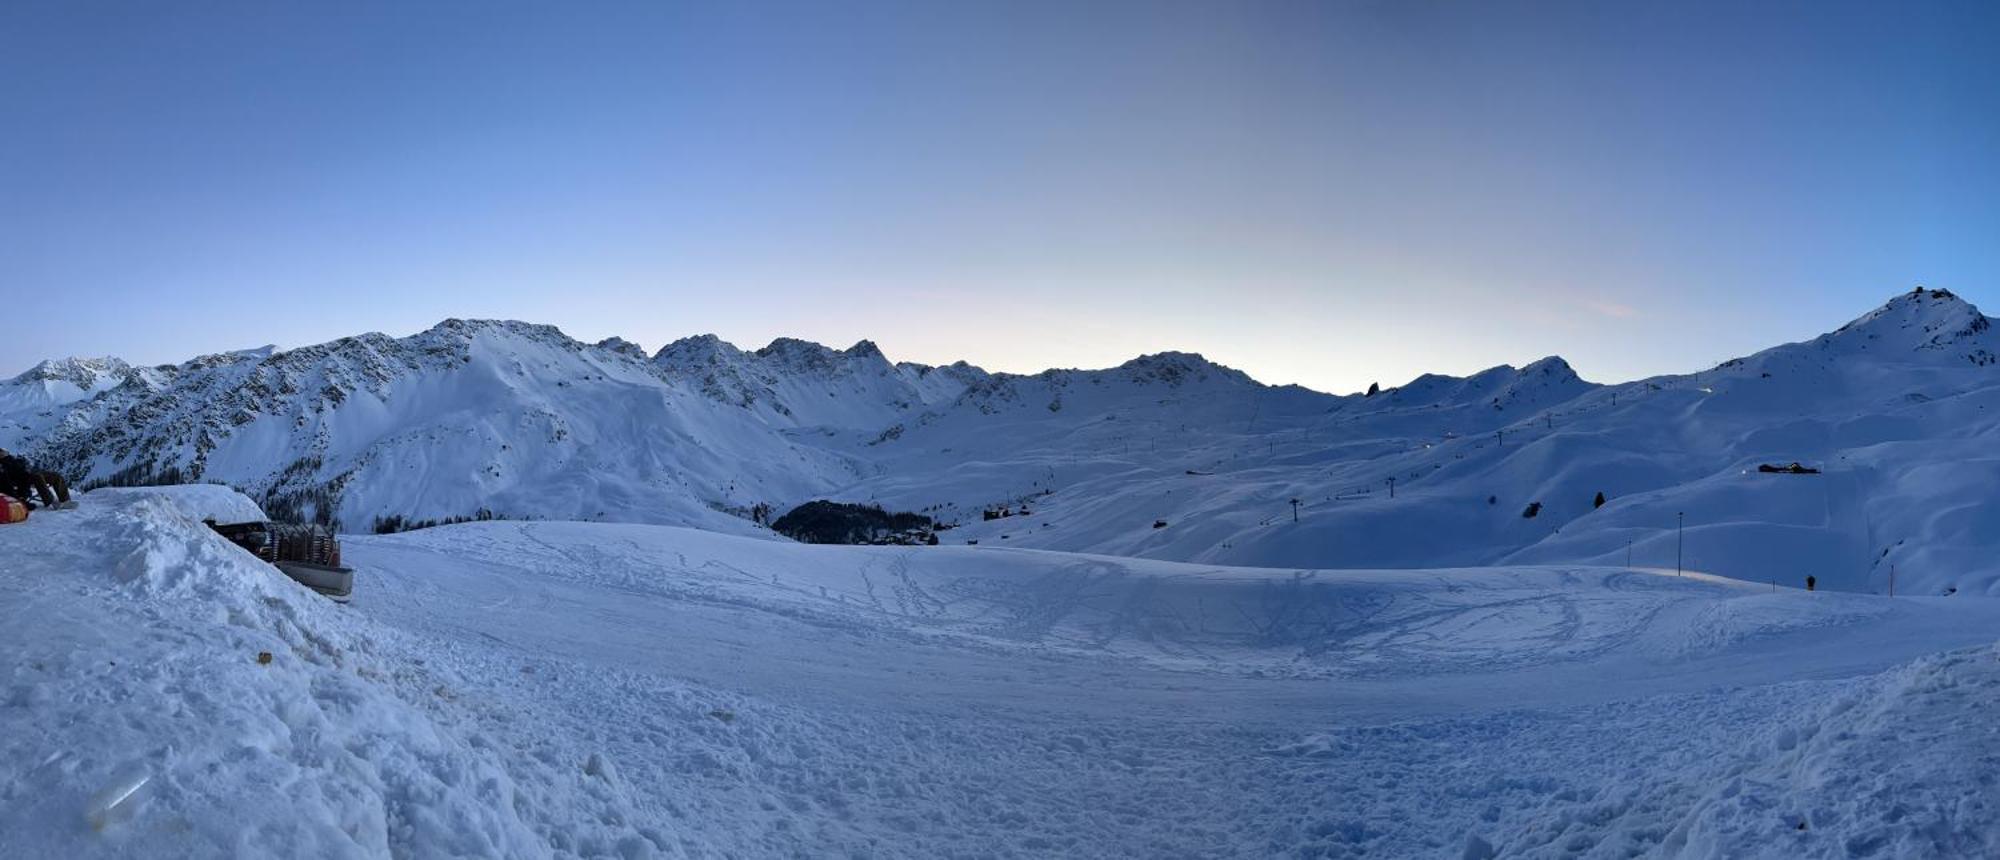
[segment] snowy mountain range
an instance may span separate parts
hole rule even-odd
[[[356,599],[330,603],[204,524],[264,517],[257,501],[221,485],[94,489],[75,507],[0,527],[0,646],[14,657],[0,697],[2,856],[662,857],[845,854],[876,856],[1995,856],[2000,837],[1990,802],[2000,603],[1944,595],[1994,591],[1994,354],[1990,321],[1949,293],[1903,295],[1838,331],[1689,375],[1594,386],[1558,358],[1345,397],[1264,384],[1190,354],[1149,355],[1108,370],[1013,375],[892,363],[867,342],[843,351],[790,340],[751,353],[702,337],[649,354],[622,340],[585,345],[543,325],[450,321],[406,339],[367,335],[296,350],[255,349],[146,369],[107,359],[45,363],[1,386],[5,440],[90,481],[226,480],[285,515],[336,516],[356,531],[395,516],[539,518],[345,536]],[[795,502],[827,496],[959,522],[933,546],[807,546],[786,542],[758,523]]]
[[[1190,353],[1146,355],[1115,368],[1020,375],[892,362],[867,340],[843,350],[787,338],[748,352],[710,335],[681,339],[650,355],[626,340],[580,343],[550,326],[452,319],[408,338],[369,334],[291,350],[267,348],[203,356],[178,365],[138,368],[113,358],[48,361],[0,385],[0,447],[24,451],[82,484],[212,480],[240,487],[277,512],[330,519],[355,532],[382,520],[475,517],[648,522],[769,536],[763,521],[809,499],[870,502],[956,524],[945,540],[1209,563],[1327,568],[1576,563],[1682,566],[1756,581],[1814,576],[1827,587],[1865,591],[1898,590],[1989,592],[2000,586],[2000,505],[1988,490],[2000,477],[2000,372],[1991,320],[1950,292],[1921,290],[1900,295],[1837,331],[1691,373],[1606,386],[1583,381],[1560,357],[1458,377],[1426,375],[1398,388],[1345,396],[1267,385]],[[1818,474],[1764,473],[1757,466],[1797,461]]]

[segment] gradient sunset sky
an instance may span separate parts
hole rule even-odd
[[[270,343],[293,347],[368,330],[407,335],[452,315],[551,322],[584,341],[617,334],[653,349],[679,336],[711,331],[748,349],[785,334],[842,346],[868,337],[893,358],[1018,371],[1113,365],[1145,351],[1194,350],[1265,380],[1338,392],[1561,354],[1597,382],[1684,371],[1827,330],[1920,283],[2000,304],[2000,3],[1182,2],[1124,3],[14,3],[0,6],[0,288],[11,324],[0,344],[0,376],[49,356],[113,354],[149,364]]]

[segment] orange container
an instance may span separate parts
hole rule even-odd
[[[29,512],[25,503],[10,496],[0,494],[0,524],[16,523],[26,520]]]

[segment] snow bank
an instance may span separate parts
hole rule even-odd
[[[96,856],[529,857],[591,855],[649,856],[675,848],[665,834],[628,827],[633,801],[616,790],[588,790],[601,779],[584,771],[586,762],[521,759],[464,728],[461,680],[414,648],[346,614],[210,532],[197,517],[222,512],[255,512],[255,504],[213,488],[177,488],[171,491],[93,492],[73,512],[52,512],[0,530],[0,648],[11,657],[0,681],[0,853],[9,856]]]
[[[265,521],[268,517],[255,502],[230,487],[213,484],[177,485],[113,488],[102,488],[91,491],[87,496],[94,503],[100,501],[110,505],[124,507],[143,499],[158,499],[197,521],[210,520],[223,524]]]
[[[1667,741],[1701,753],[1693,759],[1654,757],[1625,781],[1581,791],[1551,792],[1537,818],[1514,828],[1488,829],[1498,856],[1670,856],[1759,858],[1990,857],[2000,851],[2000,817],[1991,775],[2000,758],[2000,732],[1989,717],[2000,696],[2000,651],[1987,647],[1926,657],[1888,672],[1836,685],[1794,684],[1732,693],[1725,709],[1698,705],[1683,711],[1677,725],[1657,723],[1643,715],[1664,702],[1595,713],[1601,728],[1622,735],[1621,745],[1647,749]]]
[[[1666,845],[1699,856],[1741,855],[1741,846],[1755,845],[1764,857],[2000,857],[2000,794],[1993,788],[1993,775],[2000,766],[2000,730],[1991,717],[2000,699],[2000,650],[1984,648],[1930,656],[1876,678],[1814,711],[1763,732],[1744,761],[1734,765],[1677,823]]]

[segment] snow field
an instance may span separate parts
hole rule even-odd
[[[1424,856],[1982,856],[2000,843],[1991,808],[1997,659],[1990,644],[2000,611],[1975,598],[1886,600],[1600,568],[1321,572],[1217,567],[983,548],[813,548],[656,526],[485,522],[347,542],[358,594],[347,608],[324,601],[205,531],[190,512],[220,501],[177,490],[84,495],[82,508],[0,529],[0,654],[0,854],[15,856],[655,857]],[[1315,612],[1256,616],[1270,589]],[[146,779],[128,799],[92,819],[93,804],[131,784]]]

